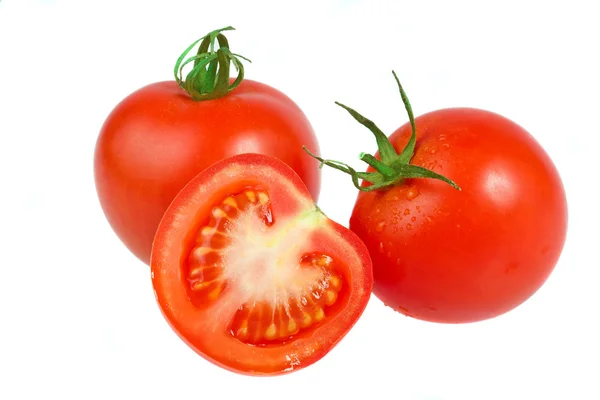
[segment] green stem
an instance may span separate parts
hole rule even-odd
[[[246,57],[230,52],[228,40],[222,32],[235,29],[232,27],[226,27],[211,32],[191,44],[178,58],[174,68],[175,79],[179,87],[183,89],[196,101],[215,99],[226,95],[237,87],[242,81],[244,77],[244,67],[241,60],[250,61]],[[238,73],[234,82],[230,83],[230,77],[231,63]],[[186,58],[191,51],[200,42],[196,55]],[[183,68],[192,63],[192,68],[184,77]]]
[[[346,164],[336,161],[323,159],[313,154],[304,147],[305,151],[311,156],[321,162],[320,167],[326,165],[350,175],[354,186],[360,190],[365,192],[385,189],[402,183],[405,179],[426,178],[440,180],[458,190],[462,190],[456,183],[442,175],[422,167],[410,164],[416,145],[416,125],[411,105],[405,92],[395,72],[392,71],[400,92],[401,97],[409,118],[412,132],[408,143],[399,155],[387,136],[378,128],[374,122],[366,118],[353,109],[338,102],[335,103],[350,113],[355,120],[370,130],[376,139],[380,160],[367,153],[361,153],[360,159],[376,170],[376,172],[358,172]],[[370,185],[359,185],[359,179],[371,183]]]

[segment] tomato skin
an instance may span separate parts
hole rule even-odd
[[[305,368],[323,358],[347,333],[359,319],[369,300],[373,285],[372,267],[367,248],[353,232],[324,216],[316,207],[307,188],[291,168],[276,158],[257,154],[242,154],[217,162],[199,174],[184,187],[171,204],[161,220],[152,249],[151,264],[152,282],[158,304],[166,320],[179,337],[198,354],[212,363],[235,373],[257,376],[269,376],[285,374]],[[283,344],[262,347],[244,344],[232,336],[226,329],[228,312],[216,305],[211,308],[196,308],[190,300],[181,272],[186,248],[186,238],[194,231],[213,202],[250,184],[265,188],[271,195],[275,221],[310,211],[318,213],[320,219],[316,234],[310,243],[302,243],[308,252],[314,251],[323,252],[347,261],[346,277],[350,287],[346,302],[340,312],[326,320],[307,335]]]
[[[158,82],[142,88],[128,96],[114,108],[103,125],[96,146],[94,165],[96,188],[102,208],[111,226],[122,241],[142,262],[149,263],[152,242],[160,219],[175,195],[198,173],[219,160],[241,153],[259,153],[277,157],[289,165],[305,183],[314,199],[318,199],[321,177],[317,162],[302,151],[303,145],[318,149],[318,142],[309,121],[295,103],[280,91],[256,81],[244,80],[239,86],[225,97],[207,101],[194,101],[173,81]]]
[[[466,323],[492,318],[507,312],[524,302],[540,288],[555,267],[565,242],[567,226],[567,206],[565,192],[557,170],[548,155],[529,133],[513,122],[495,113],[471,108],[454,108],[435,111],[416,118],[417,146],[411,163],[430,169],[451,179],[461,187],[462,192],[441,181],[428,179],[410,179],[388,190],[359,193],[350,221],[350,228],[367,244],[373,261],[374,277],[374,294],[387,305],[409,316],[428,321],[447,323]],[[399,153],[410,137],[410,126],[406,124],[390,135],[390,141]]]

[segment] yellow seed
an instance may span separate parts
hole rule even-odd
[[[216,218],[222,218],[227,217],[227,215],[221,208],[215,207],[214,207],[212,211],[212,215]]]
[[[337,299],[337,294],[335,291],[331,290],[326,290],[325,293],[325,301],[327,306],[332,306],[330,305],[334,304]]]
[[[204,246],[194,249],[193,254],[193,256],[196,258],[200,258],[209,253],[213,251],[213,249],[209,247],[205,247]]]
[[[203,274],[205,267],[204,265],[200,265],[202,266],[198,266],[190,270],[190,271],[188,276],[191,278],[195,277],[199,275]]]
[[[206,226],[202,228],[201,233],[201,234],[205,236],[209,236],[213,235],[216,231],[216,229],[217,228],[213,227]]]
[[[288,323],[288,334],[294,334],[298,331],[298,327],[296,322],[294,319],[290,319]]]
[[[322,321],[324,319],[325,315],[325,314],[322,308],[318,308],[315,312],[315,321],[318,322]]]
[[[266,204],[269,200],[269,198],[267,194],[263,192],[258,192],[258,196],[260,204],[262,205]]]
[[[240,339],[244,340],[248,338],[248,331],[247,322],[244,322],[241,327],[240,327],[236,333],[236,336]]]
[[[256,202],[256,196],[254,192],[250,191],[246,191],[245,194],[248,200],[253,203]]]
[[[266,330],[265,333],[265,337],[267,340],[271,340],[275,339],[277,332],[277,328],[275,324],[271,324]]]
[[[211,291],[207,296],[210,301],[214,300],[222,293],[223,289],[223,285],[221,284]]]
[[[318,261],[318,265],[324,267],[325,267],[332,263],[330,262],[332,261],[330,257],[326,256],[321,256]]]
[[[312,318],[309,314],[305,312],[303,315],[301,323],[301,326],[304,328],[309,326],[312,322]]]
[[[236,200],[232,197],[230,196],[231,197],[227,197],[223,202],[223,204],[228,205],[232,207],[236,207],[237,209],[237,204]]]
[[[341,285],[342,285],[341,279],[337,276],[336,275],[332,275],[329,280],[329,286],[338,291],[341,289]]]
[[[197,291],[201,291],[206,289],[212,282],[210,281],[197,281],[193,283],[192,284],[192,290]]]

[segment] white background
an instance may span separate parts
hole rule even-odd
[[[593,1],[548,2],[528,1],[380,1],[376,0],[268,1],[47,1],[0,0],[0,399],[260,399],[342,399],[350,397],[411,400],[528,399],[600,399],[599,292],[600,278],[598,168],[600,93],[598,50],[600,31]],[[172,78],[173,63],[186,46],[209,31],[229,24],[238,29],[227,35],[234,50],[251,58],[246,76],[283,90],[305,111],[317,132],[324,155],[360,166],[358,153],[375,150],[372,137],[333,102],[342,101],[370,117],[389,133],[407,120],[390,70],[397,70],[417,114],[448,106],[471,106],[489,109],[511,118],[529,130],[552,156],[564,180],[570,208],[568,240],[557,268],[544,287],[520,308],[493,320],[469,325],[448,326],[421,322],[396,314],[373,297],[360,322],[332,352],[312,367],[278,378],[255,378],[236,375],[209,364],[186,347],[167,326],[153,298],[149,270],[123,247],[111,230],[97,202],[92,173],[93,151],[99,128],[112,107],[132,91],[151,82]],[[346,225],[356,193],[346,176],[324,170],[320,207],[332,218]]]

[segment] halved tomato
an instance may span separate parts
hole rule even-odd
[[[276,158],[255,154],[243,154],[217,162],[194,178],[176,197],[164,215],[154,240],[151,258],[152,279],[158,303],[166,319],[175,332],[194,350],[209,361],[235,372],[254,375],[271,375],[285,373],[305,367],[322,358],[341,340],[362,314],[368,302],[372,288],[372,264],[366,248],[354,233],[326,217],[314,203],[304,183],[292,169]]]

